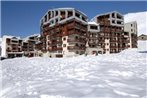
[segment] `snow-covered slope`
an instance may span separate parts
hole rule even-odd
[[[143,52],[147,52],[147,41],[142,40],[144,41],[139,40],[138,43],[138,51]]]
[[[92,56],[82,56],[70,58],[18,58],[6,60],[2,60],[0,67],[3,73],[2,80],[2,85],[1,98],[70,98],[126,98],[146,98],[146,82],[147,74],[146,53],[140,53],[135,49],[129,49],[131,50],[126,50],[121,53],[117,54],[106,55]]]
[[[142,12],[130,13],[129,13],[125,15],[124,14],[124,19],[125,23],[133,21],[136,21],[138,26],[138,35],[145,34],[147,35],[147,17],[146,19],[147,15],[147,11]]]

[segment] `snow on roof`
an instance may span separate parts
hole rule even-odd
[[[68,7],[64,7],[66,8],[57,8],[49,9],[43,16],[40,21],[41,21],[44,16],[50,11],[59,10],[75,10],[87,17],[87,15],[79,10],[78,10],[74,8]]]
[[[100,25],[98,23],[94,22],[88,22],[88,24],[95,25]]]
[[[138,23],[136,21],[130,21],[132,22],[127,22],[124,24],[136,23]]]
[[[5,35],[2,37],[7,38],[15,38],[20,39],[20,37],[8,35]]]
[[[39,35],[41,34],[34,34],[27,36],[28,37],[40,36]]]
[[[40,37],[40,34],[33,34],[28,36],[22,39],[27,40],[31,37],[36,37],[34,36]]]
[[[91,21],[93,21],[95,18],[100,16],[109,14],[114,13],[118,13],[119,15],[123,15],[117,11],[110,11],[112,12],[108,12],[101,14],[96,15],[95,17],[90,20]]]

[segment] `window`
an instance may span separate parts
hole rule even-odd
[[[79,18],[80,18],[80,15],[77,13],[74,15]]]
[[[131,24],[131,28],[133,25],[134,24]]]
[[[45,22],[47,22],[47,14],[45,17]]]
[[[73,16],[73,12],[72,11],[68,11],[68,17],[69,17]]]
[[[56,17],[58,15],[58,11],[56,11]]]
[[[112,19],[112,23],[115,23],[114,19],[113,21]]]
[[[78,39],[78,36],[75,36],[75,39]]]
[[[123,18],[118,14],[117,13],[117,18],[119,19]]]
[[[133,32],[133,29],[131,29],[131,32]]]
[[[52,20],[51,19],[50,24],[54,24],[54,21]]]
[[[112,15],[113,19],[115,16],[115,14],[113,12]]]
[[[64,36],[63,40],[65,41],[66,39]]]
[[[61,11],[61,15],[65,15],[65,11]]]
[[[65,11],[61,11],[61,20],[65,19]]]
[[[78,47],[79,46],[77,43],[74,45]]]
[[[121,24],[121,22],[119,21],[117,21],[117,24]]]
[[[86,18],[82,17],[82,20],[86,22]]]
[[[50,19],[50,15],[51,15],[49,10],[48,15],[48,19]]]
[[[63,44],[63,47],[66,47],[66,44]]]
[[[54,11],[52,11],[52,17],[54,17]]]
[[[56,24],[58,21],[58,17],[56,20]]]
[[[99,28],[96,26],[90,26],[90,29],[94,29],[97,30]]]

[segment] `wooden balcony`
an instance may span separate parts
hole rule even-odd
[[[64,35],[60,33],[60,34],[55,35],[58,37],[62,37]]]
[[[9,49],[6,49],[7,52],[11,52],[13,50]]]
[[[82,43],[86,43],[86,39],[81,38],[79,39],[67,39],[67,42],[71,43],[75,43],[73,42],[78,43],[76,42]]]
[[[112,49],[114,49],[118,48],[118,46],[114,46],[110,45],[111,50]]]
[[[86,48],[85,47],[75,46],[68,46],[67,49],[70,50],[85,50]]]
[[[82,32],[75,30],[71,30],[73,31],[69,31],[68,34],[77,34],[81,36],[85,36],[86,38],[86,33],[80,33]]]
[[[44,28],[48,27],[50,24],[51,23],[46,23],[48,24],[44,24],[43,27]]]
[[[47,51],[52,51],[63,50],[63,48],[61,47],[51,47],[47,49],[49,50]]]
[[[122,40],[123,43],[129,43],[131,41],[127,40]]]
[[[56,32],[61,32],[61,29],[59,28],[57,28],[53,31]]]
[[[67,29],[73,29],[75,26],[75,24],[73,23],[71,23],[67,25]]]

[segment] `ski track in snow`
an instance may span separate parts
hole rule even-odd
[[[147,58],[145,53],[140,53],[135,49],[129,49],[131,50],[126,50],[118,54],[105,55],[91,56],[86,56],[88,57],[83,56],[68,58],[42,58],[38,57],[30,58],[17,58],[5,60],[1,61],[0,69],[2,70],[1,81],[2,85],[2,89],[0,94],[1,98],[70,98],[127,98],[146,98],[146,92],[147,64],[146,60]]]

